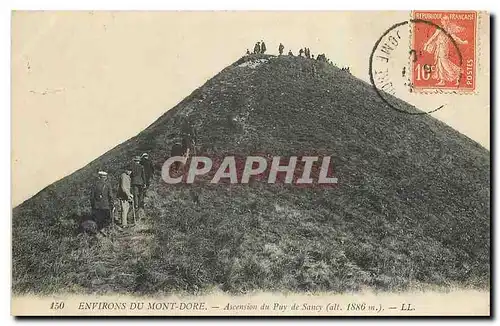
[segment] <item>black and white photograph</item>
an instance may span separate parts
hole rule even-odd
[[[478,10],[346,11],[17,11],[11,15],[11,170],[12,316],[490,316],[491,277],[490,14]]]

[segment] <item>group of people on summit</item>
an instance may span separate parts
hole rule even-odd
[[[303,57],[314,60],[318,61],[325,62],[331,65],[335,65],[324,53],[318,54],[316,58],[311,52],[308,47],[304,47],[299,49],[298,54],[299,57]],[[256,43],[254,47],[253,54],[265,54],[266,50],[267,50],[265,42],[262,40]],[[284,54],[285,47],[281,42],[278,47],[278,52],[280,56]],[[350,72],[350,67],[342,67],[340,70]],[[294,55],[291,49],[288,52],[289,57]],[[248,48],[246,51],[246,55],[250,55],[252,54]]]

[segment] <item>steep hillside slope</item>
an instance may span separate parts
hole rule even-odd
[[[367,287],[383,290],[395,290],[432,285],[488,288],[489,284],[490,226],[490,154],[486,149],[430,116],[415,116],[398,113],[386,106],[369,85],[328,64],[297,57],[252,56],[241,59],[221,72],[135,137],[111,150],[85,167],[48,187],[13,210],[13,288],[15,292],[110,292],[163,293],[175,291],[196,292],[214,288],[235,292],[252,290],[331,291],[358,290]],[[96,243],[86,235],[78,234],[78,220],[89,214],[88,188],[98,169],[107,169],[115,188],[120,170],[129,164],[131,156],[148,150],[158,169],[169,155],[172,144],[177,141],[181,123],[187,116],[198,131],[200,151],[218,157],[227,153],[245,155],[262,152],[285,156],[317,151],[330,154],[339,185],[333,188],[297,188],[290,185],[259,183],[248,185],[166,185],[157,172],[147,198],[147,230],[147,241],[136,241],[139,251],[104,239]]]

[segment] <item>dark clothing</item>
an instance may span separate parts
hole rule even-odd
[[[196,130],[192,124],[188,121],[186,120],[182,127],[181,131],[182,147],[182,155],[185,156],[189,148],[189,150],[191,155],[196,155],[196,150],[197,134]]]
[[[141,185],[141,186],[145,185],[145,175],[143,166],[138,162],[134,162],[131,167],[131,172],[132,170],[131,177],[131,185]]]
[[[140,208],[144,208],[144,186],[142,185],[132,185],[131,189],[133,197],[134,206],[136,209]]]
[[[143,166],[144,172],[146,188],[147,186],[148,188],[150,184],[150,180],[154,173],[154,168],[153,164],[149,158],[144,158],[141,161],[141,165]]]
[[[282,55],[284,48],[283,44],[280,43],[278,50],[279,50],[279,54]]]
[[[95,235],[98,231],[98,227],[96,222],[90,219],[83,222],[82,223],[80,228],[82,232],[89,234]]]
[[[182,140],[182,156],[185,156],[188,150],[189,149],[191,156],[196,155],[196,148],[194,140],[188,136],[189,137],[184,137]]]
[[[183,146],[180,144],[177,143],[172,146],[171,153],[170,157],[179,156],[184,156],[185,152],[184,154]],[[181,164],[182,163],[177,161],[172,164],[172,171],[176,172],[180,168]]]
[[[185,119],[181,127],[181,129],[180,138],[181,136],[183,146],[190,146],[183,149],[185,150],[188,148],[191,148],[191,144],[196,144],[197,140],[197,133],[195,128],[190,121],[186,120]]]
[[[92,209],[107,209],[107,210],[111,209],[113,201],[111,189],[107,181],[102,180],[98,179],[92,187],[91,192],[91,196],[90,200]]]
[[[97,229],[100,230],[106,227],[110,224],[111,220],[111,218],[110,209],[100,209],[98,208],[93,210],[93,214],[94,220],[97,225]]]
[[[254,54],[257,54],[261,52],[261,48],[260,43],[256,43],[254,47]]]
[[[144,197],[144,187],[146,184],[146,179],[144,169],[142,165],[138,162],[133,162],[131,169],[132,170],[131,177],[131,188],[135,209],[144,207],[143,195]]]
[[[265,44],[263,41],[261,44],[261,53],[264,54],[267,49]]]

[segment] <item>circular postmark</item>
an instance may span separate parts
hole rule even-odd
[[[439,80],[448,67],[442,67],[442,62],[438,60],[440,56],[452,57],[457,64],[452,64],[455,68],[457,88],[463,76],[462,65],[462,55],[455,39],[446,29],[433,22],[420,19],[410,19],[410,20],[397,23],[387,29],[376,42],[370,55],[369,64],[369,77],[372,85],[380,98],[390,107],[398,112],[414,115],[429,114],[437,111],[444,107],[444,104],[428,106],[429,96],[426,100],[425,108],[419,105],[420,109],[416,109],[407,103],[413,102],[411,96],[415,91],[414,80],[429,80],[434,79]],[[441,42],[437,47],[429,42],[434,37],[434,33],[422,36],[428,41],[424,44],[415,44],[413,37],[415,32],[426,29],[428,34],[430,30],[441,37]],[[431,55],[425,52],[431,52],[435,55]]]

